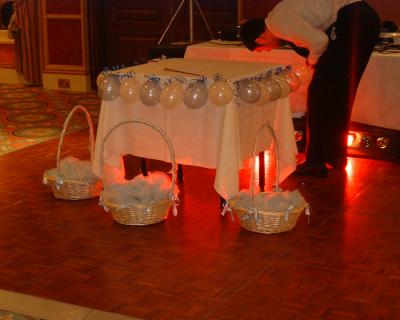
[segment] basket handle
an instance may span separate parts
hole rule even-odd
[[[63,129],[60,138],[57,153],[57,164],[58,174],[59,176],[60,165],[59,167],[60,162],[61,150],[63,146],[64,139],[70,120],[76,111],[79,110],[83,111],[85,115],[87,121],[89,125],[89,140],[90,144],[89,147],[90,155],[90,159],[91,163],[93,161],[94,153],[94,132],[93,125],[91,117],[86,108],[81,105],[76,105],[70,112],[64,122]]]
[[[141,124],[148,126],[160,133],[164,139],[168,146],[171,159],[172,172],[171,195],[174,195],[174,188],[176,180],[176,166],[175,155],[171,140],[170,139],[165,132],[165,131],[156,125],[148,122],[144,120],[136,119],[138,120],[130,120],[122,122],[113,127],[109,130],[105,136],[101,145],[100,160],[100,173],[103,180],[104,189],[106,189],[107,184],[106,179],[104,175],[104,149],[105,143],[114,130],[121,126],[132,123]]]
[[[266,124],[261,125],[256,134],[253,152],[253,158],[251,164],[251,178],[250,189],[252,200],[253,203],[254,192],[254,188],[253,183],[254,185],[255,167],[255,160],[257,155],[257,151],[259,140],[260,135],[262,131],[266,128],[268,129],[271,135],[273,140],[274,152],[276,160],[275,167],[275,187],[279,189],[279,183],[280,185],[279,176],[279,158],[277,138],[274,130],[270,124],[268,123],[264,123]]]

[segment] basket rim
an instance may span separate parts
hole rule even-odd
[[[287,209],[286,211],[282,211],[274,210],[269,211],[261,209],[253,205],[252,207],[237,206],[235,203],[236,198],[229,200],[229,203],[230,207],[234,210],[239,210],[244,211],[257,210],[258,215],[259,214],[263,214],[267,215],[268,214],[285,215],[287,213]],[[299,206],[293,207],[292,212],[297,211],[295,212],[299,211],[301,212],[307,208],[308,204],[303,197],[303,203]]]
[[[282,216],[286,215],[287,211],[271,211],[261,210],[257,208],[252,208],[236,207],[232,207],[233,210],[239,210],[248,212],[253,209],[257,209],[257,214],[266,215],[271,215]],[[308,204],[306,204],[299,207],[296,207],[292,209],[292,212],[301,212],[306,209],[307,205]]]
[[[102,197],[102,201],[105,206],[109,208],[111,207],[115,208],[122,207],[126,208],[135,206],[138,207],[146,207],[150,206],[157,205],[169,202],[173,203],[173,199],[171,197],[167,197],[158,201],[142,202],[132,202],[118,203],[109,199],[110,198],[105,197],[103,193]]]
[[[44,178],[45,177],[47,181],[52,182],[56,182],[58,178],[62,178],[63,183],[67,183],[84,184],[96,184],[102,181],[100,177],[95,177],[97,178],[89,181],[84,181],[73,179],[63,178],[65,177],[59,176],[54,176],[49,174],[49,170],[46,170],[44,174]]]

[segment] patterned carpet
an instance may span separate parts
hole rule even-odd
[[[96,127],[100,108],[100,100],[95,92],[82,93],[53,90],[47,90],[40,87],[35,87],[18,84],[0,84],[0,155],[1,155],[45,141],[59,136],[62,130],[65,119],[73,107],[79,104],[85,107],[91,115],[95,127]],[[81,111],[71,119],[69,126],[69,131],[75,131],[87,128],[87,122],[84,115]]]
[[[24,315],[8,311],[0,310],[0,320],[44,320],[39,318]]]

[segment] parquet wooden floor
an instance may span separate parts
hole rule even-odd
[[[312,217],[309,225],[305,216],[301,217],[295,229],[290,232],[276,235],[255,234],[241,229],[238,223],[220,215],[219,198],[213,189],[214,171],[193,167],[184,167],[184,182],[181,186],[179,216],[153,226],[135,227],[119,225],[98,205],[98,199],[75,201],[56,200],[46,186],[41,183],[44,170],[55,167],[56,139],[0,157],[0,288],[83,306],[152,320],[171,319],[210,319],[214,320],[239,319],[400,319],[400,167],[398,163],[351,157],[347,175],[333,174],[324,179],[291,177],[282,184],[283,189],[299,189],[312,207]],[[66,137],[64,145],[73,154],[85,154],[87,145],[86,132],[78,132]],[[248,173],[242,172],[244,181]]]

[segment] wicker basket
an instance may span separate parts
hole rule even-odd
[[[255,172],[254,167],[255,160],[259,137],[262,130],[268,127],[273,139],[274,151],[276,159],[276,166],[275,170],[276,174],[275,179],[275,184],[273,193],[278,193],[283,191],[279,188],[279,161],[277,140],[273,128],[268,124],[264,124],[259,129],[255,140],[253,156],[250,188],[251,200],[251,207],[243,207],[239,200],[239,195],[228,201],[224,209],[223,214],[227,211],[233,210],[239,218],[242,227],[250,231],[267,234],[279,233],[288,231],[294,228],[300,215],[304,211],[309,217],[310,211],[308,205],[305,200],[301,196],[299,203],[296,207],[290,205],[286,211],[266,211],[261,208],[254,207],[254,189],[253,185]]]
[[[172,168],[171,190],[167,198],[159,201],[145,202],[117,203],[109,199],[108,199],[102,195],[100,203],[106,211],[111,211],[113,219],[120,224],[140,226],[155,224],[167,218],[170,209],[173,204],[173,212],[175,216],[177,215],[176,204],[177,200],[178,200],[174,193],[174,189],[176,180],[176,167],[175,156],[172,144],[169,138],[162,129],[155,125],[143,120],[131,120],[122,122],[110,129],[108,133],[106,134],[102,143],[101,155],[100,162],[101,174],[103,178],[104,188],[106,191],[108,186],[103,170],[104,170],[104,150],[105,142],[114,130],[121,126],[129,124],[142,124],[150,127],[159,132],[166,142],[170,153]]]
[[[51,175],[49,174],[50,170],[46,170],[43,175],[43,183],[49,185],[53,193],[54,197],[69,200],[76,200],[93,198],[99,196],[102,190],[102,184],[99,178],[89,182],[67,179],[61,176],[60,171],[60,159],[64,138],[71,118],[76,111],[80,110],[84,112],[87,121],[89,125],[89,141],[90,161],[93,161],[94,141],[94,133],[92,121],[89,113],[83,106],[79,105],[74,107],[66,118],[60,138],[57,153],[57,176]]]

